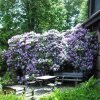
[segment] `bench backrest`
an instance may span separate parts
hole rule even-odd
[[[83,78],[83,73],[81,72],[71,72],[73,73],[69,72],[63,72],[61,73],[55,73],[55,76],[62,77],[77,78]]]

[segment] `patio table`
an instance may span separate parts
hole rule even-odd
[[[38,81],[39,80],[43,81],[48,82],[48,80],[55,79],[57,77],[55,76],[46,75],[44,76],[35,77],[36,80]],[[41,82],[40,85],[42,86]]]

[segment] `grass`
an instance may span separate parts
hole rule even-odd
[[[51,94],[40,97],[40,100],[100,100],[100,85],[95,86],[97,85],[95,85],[97,81],[97,80],[92,77],[91,77],[88,82],[83,83],[78,86],[74,88],[69,89],[71,88],[69,88],[63,91],[60,89],[55,89],[54,92],[51,93]]]
[[[19,96],[12,93],[4,95],[3,93],[0,93],[0,100],[25,100],[24,97],[25,96]]]

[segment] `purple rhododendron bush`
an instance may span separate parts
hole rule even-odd
[[[84,70],[93,68],[94,63],[93,65],[94,57],[96,56],[97,52],[97,46],[98,48],[97,42],[97,38],[95,34],[93,33],[88,32],[88,30],[83,28],[79,25],[77,25],[77,26],[71,29],[64,32],[60,32],[56,30],[50,30],[41,34],[33,32],[30,32],[19,35],[14,36],[10,39],[8,41],[9,46],[9,50],[5,53],[7,61],[7,64],[9,69],[12,68],[16,70],[21,69],[23,73],[23,75],[27,75],[26,74],[30,75],[33,73],[43,74],[51,69],[56,70],[58,70],[60,67],[64,62],[68,62],[74,66],[75,68],[76,69],[81,70],[85,69]]]

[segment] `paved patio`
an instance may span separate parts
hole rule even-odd
[[[25,87],[26,88],[25,91],[27,92],[31,90],[32,91],[34,91],[34,96],[35,100],[39,100],[39,97],[43,95],[48,94],[52,92],[52,88],[48,86],[44,85],[41,86],[37,84],[38,85],[34,85],[34,84],[30,86],[24,85],[18,85],[10,86],[10,88],[15,89],[17,90],[15,91],[23,89]],[[64,84],[59,87],[60,88],[63,90],[69,87],[72,87],[74,85],[70,83],[71,84],[68,83],[66,84]],[[31,99],[27,99],[27,98],[24,100],[29,100]],[[9,86],[8,85],[8,87],[9,87]]]

